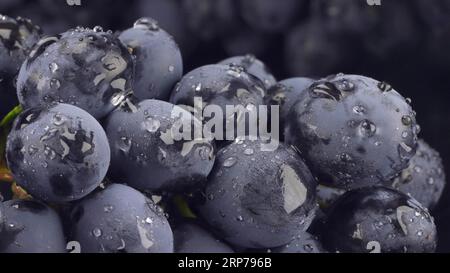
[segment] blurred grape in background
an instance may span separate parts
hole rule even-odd
[[[97,25],[118,32],[130,27],[136,19],[146,16],[156,19],[161,27],[173,36],[180,47],[186,72],[202,65],[216,63],[231,56],[252,54],[265,63],[278,80],[296,76],[318,78],[339,72],[364,75],[389,82],[406,97],[411,98],[413,107],[418,112],[417,119],[422,128],[421,137],[441,153],[447,173],[450,173],[450,80],[450,0],[396,0],[382,1],[381,6],[369,6],[365,0],[141,0],[124,1],[81,0],[81,6],[69,6],[66,0],[0,0],[0,13],[13,17],[18,16],[30,18],[48,35],[56,34],[77,26],[93,27]],[[447,188],[443,200],[435,210],[439,229],[450,229],[450,222],[438,216],[450,212],[450,193]],[[450,238],[441,237],[441,250],[450,251]],[[2,89],[0,102],[9,101],[8,95]]]

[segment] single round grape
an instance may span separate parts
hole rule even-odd
[[[151,17],[158,21],[158,24],[171,35],[179,46],[184,57],[189,56],[196,47],[200,41],[197,39],[192,39],[193,34],[189,29],[188,25],[184,23],[187,20],[186,15],[183,11],[181,3],[179,0],[138,0],[136,6],[138,17]]]
[[[267,89],[276,84],[276,79],[271,73],[266,65],[261,61],[254,56],[249,54],[243,56],[237,56],[228,58],[218,63],[228,65],[232,64],[237,65],[243,67],[247,73],[251,74],[258,78],[264,85],[266,89]]]
[[[323,235],[323,242],[330,251],[366,253],[372,252],[385,253],[411,253],[434,252],[437,241],[434,220],[426,209],[414,199],[393,189],[377,186],[379,187],[370,187],[349,191],[339,198],[327,216]]]
[[[26,108],[57,102],[71,104],[84,109],[96,118],[103,117],[113,110],[122,100],[123,94],[131,90],[134,70],[134,64],[131,56],[126,47],[110,32],[104,32],[100,26],[93,29],[75,28],[55,37],[47,37],[40,40],[32,50],[20,69],[17,81],[17,95],[21,104]]]
[[[8,113],[14,106],[18,105],[18,101],[14,85],[15,78],[19,70],[22,63],[25,59],[32,47],[40,38],[42,34],[40,27],[34,24],[28,19],[19,17],[15,19],[0,14],[0,96],[1,100],[0,107],[0,119]]]
[[[314,173],[320,178],[320,182],[337,188],[350,189],[380,184],[394,178],[407,166],[409,161],[416,151],[418,127],[416,121],[414,112],[407,100],[403,97],[388,84],[363,76],[338,74],[316,81],[304,92],[300,96],[297,102],[291,108],[285,126],[285,140],[288,144],[296,146]]]
[[[70,217],[72,224],[71,238],[80,243],[81,253],[162,253],[173,252],[173,236],[171,228],[161,208],[156,205],[149,199],[139,192],[130,187],[119,184],[111,184],[104,189],[94,193],[76,204],[71,213]]]
[[[116,181],[120,181],[138,189],[154,191],[163,190],[174,190],[181,191],[187,188],[198,187],[204,182],[213,166],[215,157],[214,145],[211,140],[194,134],[194,123],[201,129],[201,123],[193,117],[191,113],[179,107],[164,101],[154,100],[145,100],[135,104],[126,104],[122,107],[117,109],[109,115],[105,123],[105,128],[112,151],[111,175]]]
[[[54,105],[31,108],[26,110],[18,116],[8,137],[6,149],[6,156],[9,168],[13,174],[15,181],[29,193],[36,198],[50,202],[66,202],[76,200],[85,196],[95,189],[103,180],[108,170],[110,159],[110,150],[105,132],[99,123],[85,111],[77,107],[66,104],[52,104]]]
[[[0,78],[4,81],[3,77],[14,77],[17,73],[23,61],[24,61],[31,49],[41,37],[42,32],[39,26],[35,25],[28,19],[19,17],[15,19],[0,14]]]
[[[265,89],[263,83],[256,77],[249,73],[245,72],[244,68],[238,65],[231,64],[229,65],[213,64],[200,67],[186,74],[177,85],[172,93],[170,101],[175,104],[182,106],[194,113],[202,113],[207,106],[213,106],[220,109],[223,113],[213,113],[209,116],[203,112],[203,120],[205,127],[212,132],[216,140],[225,140],[227,136],[227,124],[246,124],[245,129],[249,128],[248,119],[245,118],[247,114],[256,113],[258,106],[263,104],[263,97],[265,94]],[[215,120],[222,119],[223,128],[211,128],[208,122],[213,116]],[[229,110],[226,109],[231,106],[235,108],[234,115],[229,115]],[[239,131],[235,129],[235,137]]]
[[[120,34],[119,38],[131,51],[135,57],[136,67],[135,65],[134,95],[141,100],[146,99],[155,99],[168,100],[172,89],[181,78],[183,73],[183,64],[181,54],[178,46],[170,35],[158,26],[157,22],[150,18],[141,18],[135,22],[134,27],[126,30]]]
[[[66,252],[66,243],[60,218],[54,210],[42,203],[36,201],[20,200],[12,200],[0,204],[0,253],[62,253]]]
[[[411,159],[407,168],[402,171],[398,177],[384,184],[394,188],[413,197],[427,208],[432,209],[437,205],[443,193],[446,181],[442,160],[438,152],[431,147],[423,140],[419,140],[416,154]]]
[[[264,249],[282,246],[290,242],[301,231],[305,231],[309,226],[317,208],[315,199],[316,181],[303,161],[293,149],[280,143],[274,150],[263,141],[237,140],[218,152],[215,165],[211,173],[204,194],[206,200],[196,205],[198,211],[202,218],[207,222],[220,238],[236,247],[259,249]]]
[[[302,92],[306,92],[307,88],[315,81],[313,79],[301,77],[296,77],[283,80],[277,83],[267,90],[267,94],[265,97],[265,101],[267,105],[278,105],[280,113],[280,128],[283,128],[288,115],[289,111],[294,104],[299,99]]]

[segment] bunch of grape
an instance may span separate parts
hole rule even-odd
[[[198,67],[184,74],[181,50],[172,37],[153,19],[144,16],[126,30],[116,33],[97,26],[93,28],[75,27],[54,36],[43,36],[41,29],[27,19],[2,16],[0,20],[0,65],[2,130],[0,172],[2,200],[0,207],[0,252],[65,252],[75,241],[81,252],[97,253],[184,252],[373,252],[434,252],[438,243],[436,225],[430,213],[443,195],[445,176],[440,155],[419,137],[420,129],[410,99],[403,97],[388,83],[359,75],[335,74],[317,79],[307,78],[310,74],[293,67],[297,77],[277,81],[263,62],[252,55],[239,55]],[[183,9],[197,11],[187,21],[202,39],[227,32],[243,19],[249,28],[241,28],[235,39],[228,39],[230,52],[249,33],[262,36],[278,33],[292,25],[298,10],[304,5],[302,1],[254,1],[239,1],[240,19],[227,12],[231,1],[182,1]],[[205,125],[209,121],[196,115],[209,105],[226,111],[227,106],[276,106],[280,107],[280,135],[276,149],[267,149],[267,140],[260,136],[244,135],[228,141],[209,136],[193,136],[193,131],[180,131],[180,124]],[[297,46],[296,34],[289,41],[289,66],[309,48]],[[321,27],[311,21],[300,31],[299,38]],[[333,19],[348,19],[348,28],[357,12]],[[256,127],[274,128],[260,120]],[[199,108],[195,98],[201,98],[204,105]],[[254,52],[258,49],[243,47]],[[221,125],[230,121],[224,118]]]

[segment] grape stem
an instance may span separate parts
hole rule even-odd
[[[14,182],[11,187],[11,190],[13,194],[13,198],[16,199],[24,200],[28,200],[32,198],[24,189],[19,186]]]
[[[0,122],[0,127],[3,128],[10,124],[22,111],[23,110],[21,105],[18,105],[5,116]]]
[[[9,171],[1,170],[0,173],[0,181],[12,183],[13,182],[13,178],[10,172]]]
[[[22,111],[22,106],[18,105],[9,112],[0,122],[0,168],[3,167],[7,168],[6,167],[5,156],[5,149],[7,137],[9,130],[9,126],[13,121]],[[7,180],[8,178],[9,177],[0,174],[0,180]]]
[[[186,218],[190,218],[194,219],[197,218],[195,214],[193,213],[185,199],[180,195],[176,195],[173,200],[178,210],[182,216]]]

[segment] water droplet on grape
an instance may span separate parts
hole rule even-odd
[[[102,233],[101,229],[97,228],[94,228],[92,232],[93,235],[97,238],[101,236],[102,234]]]
[[[235,157],[230,157],[228,158],[224,161],[223,166],[228,168],[234,166],[236,164],[237,160]]]
[[[104,212],[108,213],[112,211],[113,211],[114,207],[111,205],[106,205],[104,208]]]
[[[244,154],[247,155],[253,155],[254,153],[254,149],[250,148],[248,148],[244,150]]]
[[[361,122],[360,127],[360,134],[363,136],[370,137],[374,135],[376,131],[376,127],[375,124],[368,120],[365,120]]]
[[[151,117],[148,117],[143,121],[142,126],[143,128],[149,132],[152,133],[156,132],[160,127],[160,121]]]
[[[60,81],[58,79],[52,78],[50,81],[50,88],[55,89],[59,89],[61,85]]]
[[[56,72],[59,68],[59,66],[55,63],[53,62],[49,64],[49,68],[52,73],[56,73]]]
[[[103,32],[103,28],[100,26],[95,26],[93,29],[93,31],[98,33],[99,32]]]
[[[401,120],[403,125],[408,126],[412,124],[412,120],[410,116],[408,115],[404,115]]]

